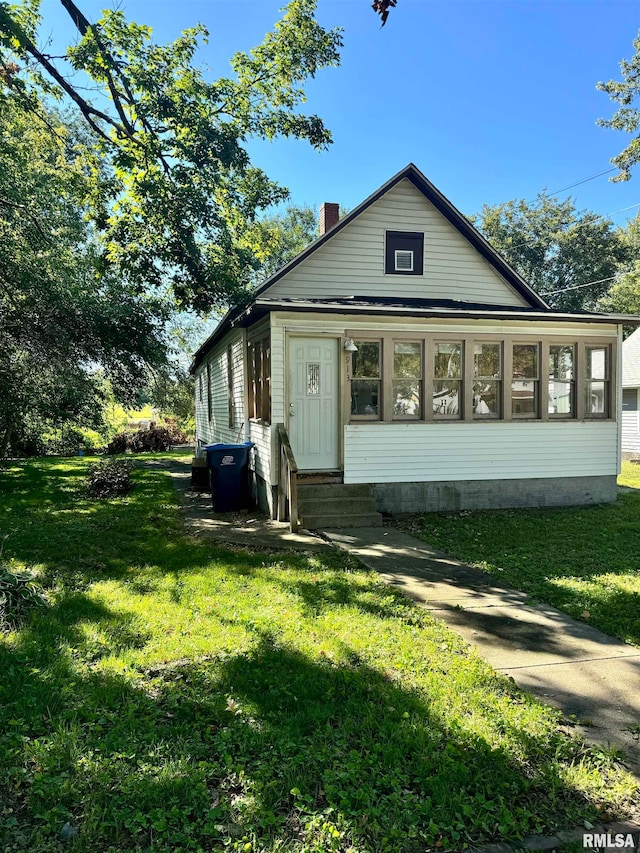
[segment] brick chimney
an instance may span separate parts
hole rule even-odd
[[[319,234],[323,235],[335,226],[339,220],[339,203],[328,203],[326,202],[321,205],[319,217]]]

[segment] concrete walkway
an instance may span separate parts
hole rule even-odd
[[[426,607],[475,647],[478,653],[496,669],[513,678],[517,684],[542,700],[561,709],[566,717],[577,716],[577,727],[587,740],[604,745],[611,744],[622,748],[628,757],[628,767],[640,776],[640,649],[623,643],[546,605],[527,605],[527,596],[502,584],[493,577],[432,549],[424,542],[393,528],[359,528],[323,531],[323,535],[337,546],[351,553],[367,566],[379,572],[383,578]]]
[[[191,464],[177,459],[160,463],[160,467],[168,471],[181,498],[187,530],[191,533],[224,544],[249,547],[257,551],[263,550],[268,551],[281,549],[294,550],[329,550],[333,547],[325,540],[307,531],[291,532],[287,523],[280,523],[269,519],[259,510],[244,511],[228,513],[215,513],[212,505],[211,494],[191,491]]]

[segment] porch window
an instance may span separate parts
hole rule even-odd
[[[575,349],[573,345],[549,345],[548,402],[548,414],[552,416],[565,417],[573,417],[575,413],[575,391],[574,387],[575,367]]]
[[[434,418],[460,418],[462,413],[462,378],[463,346],[462,342],[434,342],[434,375],[432,403]]]
[[[212,423],[213,417],[213,401],[211,379],[211,372],[210,365],[207,363],[206,370],[207,401],[208,421]]]
[[[512,407],[512,416],[517,417],[524,417],[533,418],[538,416],[539,407],[538,403],[539,397],[539,344],[513,344]]]
[[[357,352],[352,353],[351,409],[352,416],[380,418],[381,353],[381,342],[356,340]]]
[[[500,414],[501,382],[502,371],[501,362],[501,343],[481,343],[475,342],[474,347],[473,417],[499,418]]]
[[[393,417],[400,419],[420,419],[422,411],[422,342],[406,342],[395,341],[393,347]]]
[[[609,412],[610,364],[609,347],[605,345],[599,346],[586,346],[585,354],[585,418],[607,418]]]
[[[202,371],[199,376],[199,402],[203,402],[203,376]]]
[[[249,343],[247,348],[248,378],[248,406],[250,419],[261,420],[265,423],[270,423],[271,383],[270,338],[266,337]]]

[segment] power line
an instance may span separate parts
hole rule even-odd
[[[552,291],[548,291],[538,294],[543,297],[558,294],[573,290],[582,288],[593,285],[607,282],[615,279],[618,276],[616,275],[610,277],[597,280],[578,285],[571,286],[564,288]]]
[[[593,175],[577,181],[560,189],[552,191],[548,194],[553,195],[557,193],[563,192],[574,187],[590,181],[596,178],[600,177],[613,171],[616,171],[617,167],[612,167],[607,169]]]

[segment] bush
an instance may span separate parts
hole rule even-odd
[[[114,459],[103,459],[97,463],[89,465],[85,488],[87,495],[94,498],[108,498],[126,495],[133,487],[131,476],[131,464],[128,460]]]
[[[129,450],[135,453],[164,451],[170,449],[173,445],[186,443],[188,437],[174,424],[169,423],[165,426],[154,425],[147,429],[141,429],[131,434],[123,432],[115,436],[106,448],[109,454],[116,454],[123,453]]]
[[[129,441],[129,437],[126,432],[121,432],[112,439],[107,446],[107,454],[120,454],[126,452]]]
[[[13,572],[5,566],[0,565],[0,631],[15,630],[24,624],[29,613],[33,608],[46,606],[46,601],[37,586],[29,575]]]

